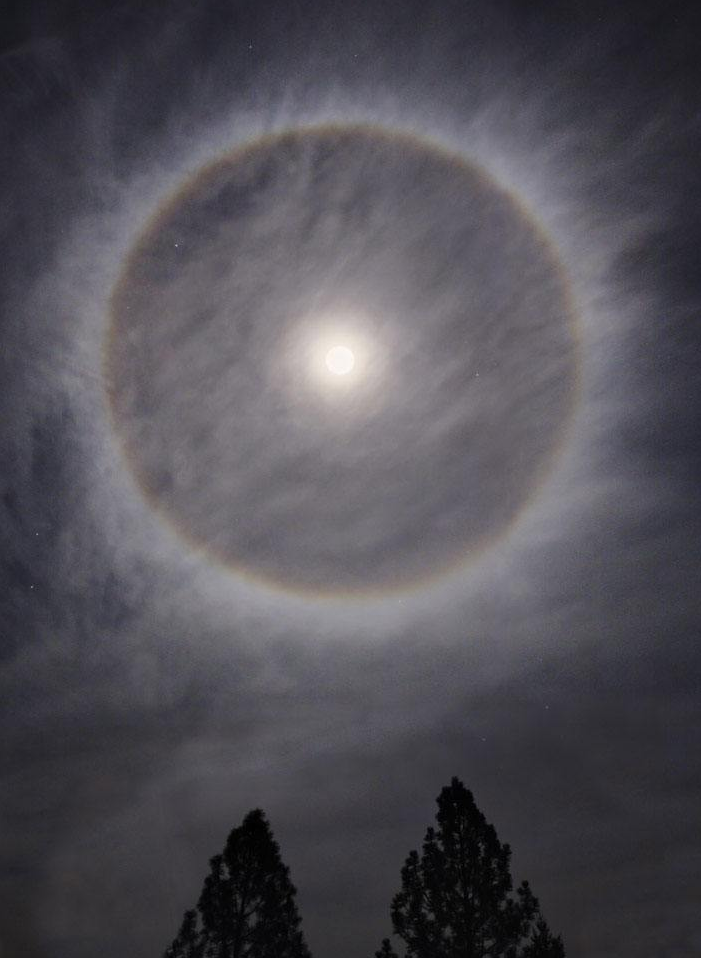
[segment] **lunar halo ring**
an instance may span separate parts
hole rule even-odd
[[[191,546],[245,579],[310,598],[361,598],[419,589],[472,562],[511,531],[555,463],[576,402],[579,358],[576,312],[565,270],[549,237],[520,200],[471,160],[413,132],[361,124],[294,127],[249,141],[201,167],[164,200],[133,242],[111,293],[102,371],[112,427],[137,485],[149,504]],[[323,354],[352,346],[353,375],[335,376],[333,386],[314,373]]]

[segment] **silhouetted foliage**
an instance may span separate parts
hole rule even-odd
[[[525,948],[522,953],[523,958],[565,958],[564,946],[560,936],[555,937],[551,934],[546,922],[540,917],[536,923],[536,927],[533,931],[531,940]]]
[[[499,842],[496,832],[476,806],[472,795],[456,777],[445,787],[438,798],[437,828],[428,828],[421,855],[411,851],[401,872],[402,887],[391,903],[393,933],[405,943],[405,958],[565,958],[561,939],[552,936],[538,909],[538,902],[525,881],[518,887],[515,898],[511,894],[513,885],[509,869],[511,852],[509,846]],[[374,958],[399,958],[386,938]]]
[[[190,910],[185,913],[181,927],[178,935],[166,953],[166,958],[204,958],[205,941],[197,928],[197,910]]]
[[[281,861],[278,846],[262,811],[257,809],[247,814],[241,826],[230,833],[222,854],[213,857],[196,910],[186,912],[178,935],[165,953],[165,958],[311,958],[300,928],[300,921],[295,902],[296,891],[289,878],[289,870]]]
[[[392,948],[389,939],[383,939],[380,949],[375,952],[375,958],[398,958],[397,954]]]

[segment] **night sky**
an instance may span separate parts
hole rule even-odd
[[[390,930],[389,907],[407,851],[420,845],[441,787],[458,775],[513,853],[513,879],[528,879],[569,958],[691,958],[701,953],[697,895],[701,858],[700,663],[701,291],[701,17],[692,4],[462,2],[335,4],[330,2],[54,3],[6,3],[0,16],[0,450],[1,624],[0,955],[4,958],[148,958],[161,955],[200,892],[208,861],[251,807],[264,808],[296,886],[304,931],[314,958],[369,958]],[[329,350],[351,351],[354,368],[335,372]]]

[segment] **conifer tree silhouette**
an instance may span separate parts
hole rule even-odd
[[[437,828],[430,827],[426,833],[421,856],[415,851],[411,851],[401,872],[401,889],[394,897],[390,910],[394,934],[404,942],[406,958],[564,958],[562,939],[553,937],[539,911],[538,902],[525,880],[518,888],[515,899],[511,894],[513,886],[509,868],[511,852],[508,845],[500,843],[495,830],[476,806],[472,794],[456,777],[443,789],[438,799]],[[374,958],[398,958],[389,941],[385,939]]]
[[[213,857],[196,910],[186,912],[178,935],[165,953],[164,958],[312,958],[303,937],[295,901],[296,890],[290,881],[288,868],[281,861],[279,850],[263,812],[256,808],[247,814],[241,826],[231,831],[222,854]]]

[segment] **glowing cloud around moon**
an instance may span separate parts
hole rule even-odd
[[[562,267],[548,239],[514,198],[478,167],[416,136],[360,125],[296,129],[259,139],[206,166],[165,203],[136,239],[112,293],[104,359],[105,383],[113,425],[140,490],[189,544],[237,573],[268,585],[310,595],[360,595],[415,587],[475,557],[510,529],[552,464],[574,404],[578,360],[574,313]]]

